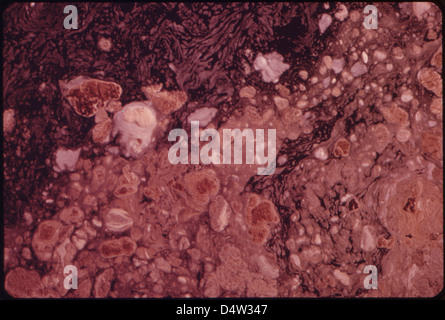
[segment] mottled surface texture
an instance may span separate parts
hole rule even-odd
[[[366,29],[363,23],[366,17],[363,3],[135,3],[78,3],[78,29],[64,29],[64,3],[13,3],[3,12],[3,131],[4,173],[3,196],[5,289],[12,297],[129,297],[433,297],[443,289],[443,158],[442,13],[433,3],[378,3],[378,28]],[[171,164],[168,152],[174,142],[167,139],[172,129],[183,129],[192,141],[191,121],[201,121],[201,129],[211,129],[222,137],[223,129],[276,129],[276,171],[270,175],[257,175],[259,160],[252,164]],[[78,289],[65,289],[63,269],[70,264],[78,269]],[[365,288],[365,266],[375,266],[378,277],[378,289]]]

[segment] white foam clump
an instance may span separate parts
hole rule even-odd
[[[374,250],[376,246],[375,239],[371,231],[371,227],[367,226],[366,225],[363,229],[361,241],[360,245],[362,250],[368,251],[372,251]]]
[[[265,256],[262,255],[257,257],[257,264],[259,268],[260,273],[269,277],[273,279],[275,279],[279,277],[279,269],[275,266],[268,262]]]
[[[335,18],[341,21],[344,21],[348,16],[348,10],[344,4],[339,4],[339,10],[334,14]]]
[[[122,110],[122,112],[117,112],[113,119],[113,123],[112,136],[114,137],[119,134],[118,141],[121,147],[121,153],[126,157],[139,157],[147,148],[151,141],[154,129],[157,123],[156,114],[152,107],[151,101],[142,101],[140,102],[133,102],[126,105]]]
[[[331,24],[332,22],[332,18],[328,13],[327,15],[326,13],[322,15],[319,21],[319,29],[321,34],[323,34]]]
[[[79,157],[81,149],[79,148],[75,150],[71,150],[63,148],[60,148],[56,151],[55,156],[55,165],[53,168],[56,172],[69,171],[73,171],[75,168],[75,166]]]
[[[254,68],[256,71],[260,71],[262,75],[263,81],[277,83],[281,74],[290,68],[290,64],[283,63],[283,58],[278,52],[273,52],[265,55],[259,53],[254,61]]]
[[[321,160],[327,160],[328,158],[328,153],[326,148],[324,147],[319,147],[314,151],[314,155],[316,159]]]
[[[414,2],[412,3],[413,9],[413,11],[416,17],[420,20],[423,18],[423,14],[428,11],[431,7],[431,3],[427,2]]]
[[[356,62],[351,68],[351,73],[353,77],[358,77],[363,75],[368,72],[366,65],[360,62]]]
[[[191,121],[199,121],[201,126],[205,127],[206,126],[207,126],[216,114],[218,109],[214,108],[210,108],[206,107],[197,110],[191,114],[190,114],[188,118],[188,122],[191,123]]]

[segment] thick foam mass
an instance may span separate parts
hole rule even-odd
[[[137,158],[139,156],[144,152],[151,142],[153,132],[157,122],[156,115],[149,101],[145,101],[141,102],[133,102],[126,105],[121,112],[116,113],[113,119],[113,128],[112,133],[113,137],[119,135],[118,141],[121,147],[121,151],[124,156]]]

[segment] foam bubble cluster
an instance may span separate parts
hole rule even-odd
[[[148,147],[151,141],[153,132],[157,122],[155,111],[152,108],[152,104],[148,101],[141,102],[133,102],[126,105],[121,112],[116,113],[113,119],[112,137],[119,135],[118,141],[121,147],[121,153],[127,157],[139,157]]]

